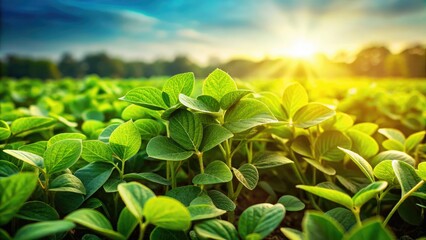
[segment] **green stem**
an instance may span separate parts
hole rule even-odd
[[[44,178],[45,182],[44,184],[45,198],[45,202],[49,204],[49,180],[50,182],[49,178],[50,178],[49,174],[45,173],[47,174],[44,174]]]
[[[253,147],[253,142],[249,142],[251,143],[248,143],[248,163],[250,164],[252,163]]]
[[[170,169],[170,161],[167,161],[166,164],[166,179],[169,181],[171,181],[170,172],[171,172]],[[169,189],[169,186],[166,186],[166,193]]]
[[[240,181],[235,192],[232,199],[234,203],[235,203],[240,193],[243,188],[243,185]]]
[[[356,209],[352,209],[352,211],[356,219],[357,224],[358,226],[362,226],[362,222],[360,216],[360,209],[358,208],[354,208]]]
[[[203,154],[203,152],[201,152],[197,151],[196,154],[198,158],[200,170],[200,173],[203,174],[204,172]],[[202,183],[200,186],[201,189],[204,189],[204,185]]]
[[[391,187],[388,188],[382,193],[377,197],[377,206],[376,210],[377,212],[377,216],[380,216],[381,208],[381,203],[383,199],[389,191],[393,189],[392,185]]]
[[[170,164],[171,181],[171,185],[172,189],[176,188],[177,184],[176,183],[176,174],[174,166],[174,162],[173,161],[169,161],[168,164]]]
[[[389,222],[393,215],[397,210],[402,203],[413,193],[417,191],[425,182],[426,181],[422,180],[420,182],[416,184],[413,188],[400,198],[400,199],[397,203],[392,209],[391,211],[387,216],[383,223],[384,226],[386,226],[388,222]]]
[[[230,144],[229,140],[227,140],[224,142],[225,146],[224,148],[225,152],[225,157],[226,163],[230,170],[231,168],[232,170],[232,157]],[[233,182],[232,180],[228,182],[227,181],[228,196],[231,200],[234,196]],[[234,211],[230,211],[229,213],[228,211],[228,221],[232,223],[234,222],[235,215]]]
[[[139,235],[138,240],[143,240],[146,227],[148,224],[143,223],[139,223],[140,228],[140,232]]]

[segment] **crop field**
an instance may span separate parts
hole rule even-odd
[[[334,80],[299,81],[269,80],[235,80],[224,71],[216,69],[205,79],[196,80],[193,73],[182,73],[167,79],[120,81],[89,76],[82,80],[65,79],[45,82],[29,79],[18,81],[2,79],[0,91],[0,239],[296,239],[407,239],[425,237],[426,179],[426,146],[425,142],[426,108],[426,80],[353,78]]]

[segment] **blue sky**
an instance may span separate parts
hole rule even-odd
[[[316,50],[332,54],[341,49],[355,51],[366,45],[378,43],[387,45],[394,51],[414,42],[426,44],[426,0],[243,0],[209,1],[189,0],[185,1],[173,0],[166,1],[160,0],[119,1],[105,0],[14,0],[1,2],[1,16],[0,57],[9,53],[58,59],[61,54],[66,51],[80,57],[89,52],[105,51],[112,55],[130,60],[136,59],[149,60],[160,58],[170,59],[179,54],[187,55],[197,61],[206,62],[211,58],[227,59],[233,57],[241,57],[262,58],[266,56],[274,56],[287,55],[296,42],[303,40],[314,45]]]

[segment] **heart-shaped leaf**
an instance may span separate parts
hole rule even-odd
[[[131,182],[129,183],[123,183],[117,186],[118,191],[122,199],[126,206],[133,215],[138,219],[142,219],[144,206],[149,199],[155,197],[155,195],[150,189],[143,185],[139,183],[135,182]]]
[[[132,121],[127,122],[122,124],[115,129],[112,133],[109,139],[109,144],[114,155],[122,161],[126,161],[136,154],[139,150],[141,145],[141,137],[138,130]]]
[[[86,194],[86,191],[84,186],[80,179],[75,176],[71,174],[62,174],[57,177],[50,183],[49,187],[49,191],[60,192],[72,192],[80,194]]]
[[[39,201],[28,201],[20,208],[18,213],[16,215],[17,218],[33,221],[42,221],[57,220],[59,219],[59,215],[55,209],[49,205],[43,202]]]
[[[317,212],[309,211],[305,216],[303,220],[302,224],[305,234],[306,239],[330,240],[341,240],[343,237],[344,231],[340,224],[335,220],[325,214]]]
[[[203,133],[203,138],[200,147],[201,151],[204,152],[210,150],[223,142],[228,139],[234,136],[230,131],[225,128],[221,126],[216,124],[212,124],[204,128]]]
[[[197,234],[198,235],[203,238],[208,239],[214,239],[233,240],[237,240],[239,239],[237,230],[235,229],[234,225],[229,222],[223,220],[214,219],[210,220],[204,221],[196,225],[195,225],[194,229]]]
[[[181,146],[185,149],[190,151],[191,150],[198,150],[202,140],[203,134],[203,127],[201,122],[198,116],[193,113],[186,110],[178,110],[173,114],[169,120],[170,137]]]
[[[318,103],[308,103],[308,104],[299,109],[294,115],[293,119],[293,123],[296,127],[305,128],[311,127],[321,123],[326,120],[335,115],[335,111],[329,108],[322,104]]]
[[[306,91],[303,86],[296,82],[295,82],[293,83],[292,83],[286,87],[283,93],[282,100],[282,104],[289,118],[292,119],[294,115],[299,109],[308,104],[308,96]]]
[[[317,186],[297,185],[296,187],[326,199],[337,203],[342,205],[349,209],[352,209],[353,205],[351,197],[348,194],[340,192],[340,191],[332,189]]]
[[[210,73],[203,83],[202,92],[203,95],[209,95],[213,97],[219,102],[220,102],[223,96],[228,93],[237,90],[237,87],[233,79],[225,72],[219,69],[217,69]]]
[[[131,90],[124,96],[119,99],[123,100],[140,106],[155,110],[164,110],[168,108],[168,107],[163,100],[162,95],[162,91],[156,88],[152,87],[139,87],[141,88],[136,88]]]
[[[341,132],[332,130],[333,131],[325,131],[319,136],[315,142],[315,147],[316,157],[319,158],[330,161],[339,161],[343,160],[344,153],[337,148],[339,146],[345,148],[350,148],[351,144],[351,140]]]
[[[162,160],[174,161],[178,161],[185,160],[192,156],[195,153],[192,151],[187,151],[181,147],[171,139],[164,136],[158,136],[153,138],[149,141],[147,146],[146,151],[149,157]]]
[[[179,94],[191,95],[193,88],[195,80],[194,74],[191,72],[186,72],[188,73],[183,73],[175,75],[170,78],[164,83],[163,88],[163,92],[167,93],[169,98],[170,106],[175,104],[178,102]]]
[[[360,190],[352,197],[353,205],[355,207],[360,208],[368,201],[373,198],[379,193],[383,191],[388,185],[388,183],[384,181],[377,181],[379,182],[374,182],[365,187]]]
[[[72,166],[79,158],[82,152],[82,140],[78,139],[65,139],[67,140],[62,140],[55,143],[48,147],[43,156],[47,174],[48,173],[51,174],[62,171]]]
[[[113,163],[112,151],[110,147],[105,143],[101,141],[97,140],[87,140],[89,141],[84,141],[82,142],[83,146],[81,157],[88,162],[92,162],[101,161]]]
[[[225,163],[221,161],[217,160],[212,162],[205,168],[205,169],[204,173],[199,174],[195,176],[191,181],[195,184],[212,184],[223,183],[231,181],[233,176],[231,171]]]
[[[358,154],[350,150],[338,147],[341,151],[345,152],[350,158],[361,170],[367,177],[371,182],[374,182],[374,175],[373,170],[370,164],[362,157]]]
[[[241,182],[244,186],[250,190],[253,190],[257,185],[259,178],[259,174],[257,169],[254,165],[250,164],[243,164],[239,169],[233,168],[232,169],[235,175],[239,182]]]
[[[305,207],[305,205],[301,200],[294,196],[290,195],[285,195],[279,198],[278,203],[280,203],[284,205],[286,211],[299,211],[304,209]]]
[[[32,240],[41,239],[45,237],[59,233],[65,232],[75,228],[75,224],[72,222],[64,220],[58,220],[54,221],[47,221],[29,224],[19,229],[16,233],[14,237],[15,240]]]

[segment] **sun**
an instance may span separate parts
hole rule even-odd
[[[315,54],[317,53],[317,49],[314,43],[309,41],[305,39],[297,39],[289,45],[288,52],[289,55],[294,58],[301,59],[312,59]]]

